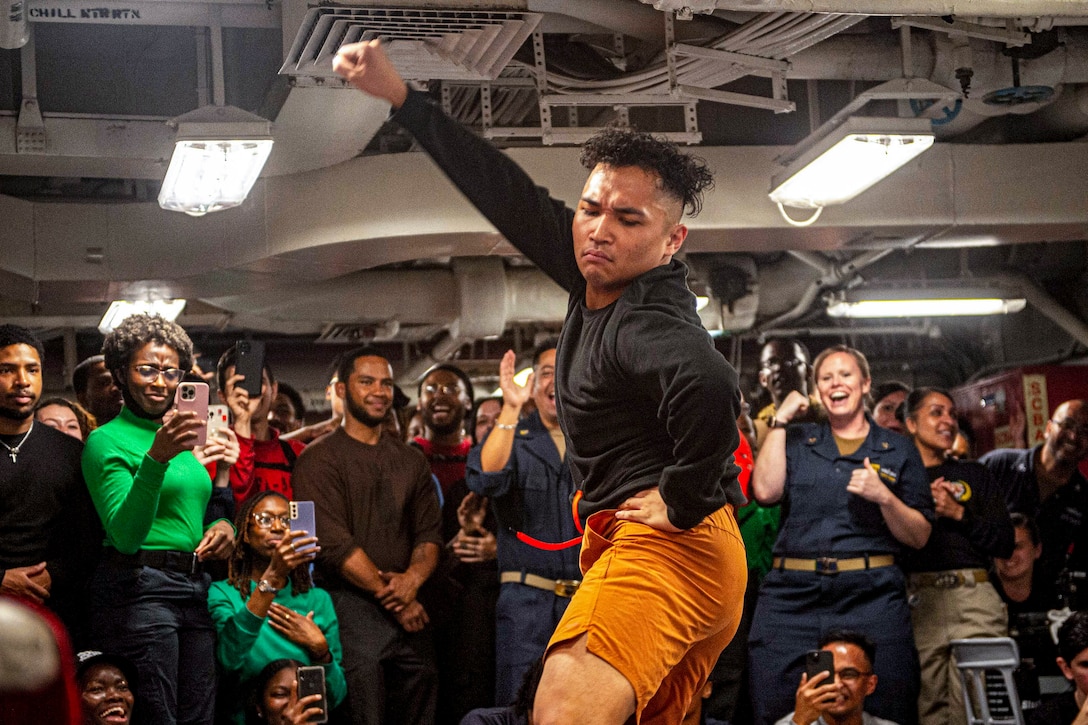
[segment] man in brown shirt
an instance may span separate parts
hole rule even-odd
[[[407,723],[428,725],[434,721],[436,674],[428,614],[417,598],[419,589],[435,569],[442,540],[439,505],[427,462],[419,452],[381,430],[394,395],[390,363],[374,348],[358,348],[343,356],[335,392],[345,403],[342,427],[307,447],[297,459],[293,480],[296,500],[314,500],[317,532],[321,548],[316,564],[332,597],[339,621],[353,722],[360,725]]]

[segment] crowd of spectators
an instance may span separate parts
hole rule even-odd
[[[513,351],[497,367],[501,394],[475,400],[471,378],[453,364],[436,365],[421,378],[414,410],[394,383],[391,365],[376,348],[359,348],[342,356],[330,384],[331,419],[305,427],[303,399],[264,366],[259,395],[247,393],[231,347],[208,377],[231,414],[232,428],[195,445],[205,421],[174,409],[175,391],[193,366],[192,343],[179,325],[136,315],[107,336],[102,353],[76,367],[73,399],[41,396],[42,346],[27,329],[0,326],[0,490],[9,504],[0,516],[2,595],[50,618],[79,655],[69,667],[85,723],[304,723],[320,713],[335,723],[528,723],[543,649],[579,583],[580,523],[570,514],[577,495],[556,413],[554,338],[534,349],[530,380],[518,384]],[[748,504],[737,512],[748,550],[749,582],[742,625],[685,722],[821,725],[959,725],[967,721],[951,640],[1014,635],[1022,647],[1021,693],[1032,725],[1088,722],[1088,615],[1076,612],[1076,585],[1085,578],[1084,516],[1088,493],[1080,465],[1088,458],[1088,404],[1073,399],[1056,406],[1039,446],[990,452],[975,463],[956,450],[961,425],[948,391],[874,382],[862,352],[834,345],[815,357],[797,340],[771,340],[763,349],[758,377],[767,401],[753,418],[742,413],[737,459]],[[319,667],[325,676],[325,698],[298,693],[299,667]],[[292,529],[292,501],[314,501],[317,532]],[[1040,705],[1039,678],[1074,683],[1060,699]],[[830,675],[807,669],[814,650],[830,652]],[[0,699],[12,718],[22,705]]]

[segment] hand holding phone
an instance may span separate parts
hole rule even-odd
[[[305,666],[297,668],[298,696],[299,700],[311,695],[320,695],[320,699],[313,704],[308,706],[307,710],[314,708],[319,708],[321,712],[320,717],[311,717],[308,722],[319,723],[324,723],[328,721],[328,711],[324,668],[320,666]]]
[[[809,683],[813,680],[816,675],[822,672],[826,672],[828,676],[818,684],[823,685],[833,684],[834,678],[834,656],[831,651],[823,650],[813,650],[806,653],[806,672]]]
[[[295,531],[306,531],[309,537],[317,538],[315,510],[313,501],[291,501],[289,505],[290,517],[290,530]],[[300,554],[316,548],[317,543],[296,549]]]
[[[196,418],[204,424],[196,429],[197,436],[195,446],[206,446],[208,429],[206,423],[208,419],[209,388],[207,384],[202,382],[182,382],[178,386],[175,396],[175,407],[179,413],[190,411],[196,414]]]
[[[251,398],[259,397],[262,391],[265,354],[264,342],[252,340],[240,340],[235,343],[236,360],[234,374],[244,376],[244,379],[239,386],[248,392]]]

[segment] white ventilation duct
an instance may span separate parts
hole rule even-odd
[[[9,49],[17,49],[23,47],[29,41],[29,29],[27,19],[27,5],[30,0],[0,0],[0,48]]]

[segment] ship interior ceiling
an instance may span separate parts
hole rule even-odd
[[[1088,3],[1071,0],[906,0],[896,3],[836,0],[544,0],[308,4],[306,0],[0,0],[0,320],[31,326],[48,341],[47,388],[60,389],[72,364],[100,346],[99,320],[112,299],[187,299],[180,322],[210,357],[245,335],[267,339],[282,376],[319,399],[332,357],[352,344],[369,341],[388,351],[401,384],[413,394],[420,373],[436,361],[456,360],[488,387],[504,349],[530,350],[535,341],[560,329],[566,295],[515,251],[460,195],[388,115],[388,107],[346,86],[331,71],[331,55],[344,39],[381,37],[399,71],[459,119],[503,148],[555,196],[574,204],[584,179],[576,146],[596,129],[617,122],[669,137],[708,161],[717,178],[682,250],[705,324],[755,395],[759,348],[771,336],[795,336],[813,351],[843,341],[869,354],[875,379],[952,386],[1018,365],[1085,363],[1088,324]],[[827,206],[809,227],[789,222],[812,211],[779,207],[767,196],[784,157],[845,114],[864,122],[874,117],[925,119],[936,140],[931,148],[849,202]],[[169,120],[206,105],[231,105],[272,121],[274,148],[261,176],[242,206],[197,217],[161,209],[156,201],[176,134]],[[1027,300],[1023,310],[999,316],[854,320],[829,316],[828,303],[864,293],[925,296],[950,287]]]

